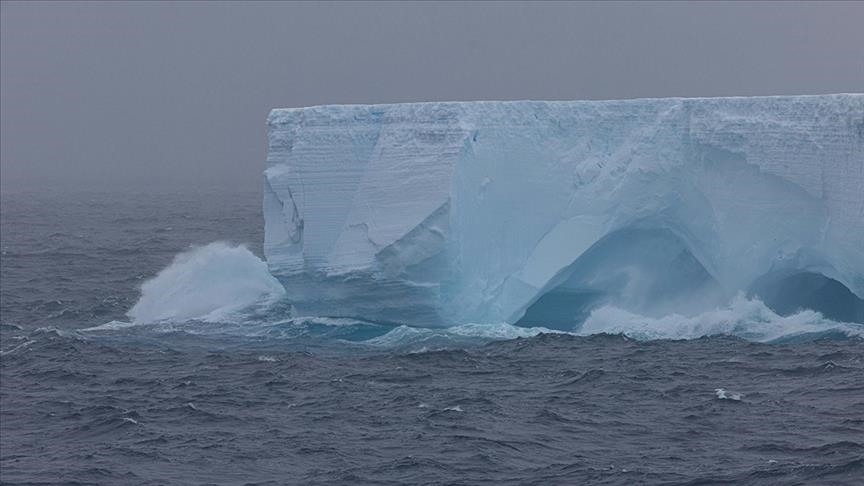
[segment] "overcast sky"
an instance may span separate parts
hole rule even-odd
[[[601,5],[585,3],[431,3],[332,4],[269,3],[5,3],[0,8],[2,65],[0,69],[2,188],[65,184],[74,188],[136,183],[147,188],[166,184],[203,185],[226,184],[254,188],[260,183],[266,152],[265,119],[270,108],[335,103],[374,103],[439,100],[512,99],[597,99],[642,97],[804,94],[864,91],[864,3],[810,4],[617,3]]]

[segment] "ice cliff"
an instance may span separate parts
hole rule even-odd
[[[696,313],[743,294],[757,294],[781,313],[808,306],[842,320],[864,320],[864,108],[864,94],[818,96],[545,102],[459,102],[332,106],[272,110],[269,119],[269,149],[264,190],[265,252],[271,273],[284,285],[297,313],[434,326],[462,323],[506,322],[572,328],[603,302],[646,315]]]

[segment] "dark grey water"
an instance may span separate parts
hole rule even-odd
[[[0,481],[4,484],[827,484],[860,484],[864,473],[864,343],[860,338],[828,334],[798,342],[767,344],[720,336],[687,340],[636,341],[620,335],[550,335],[495,341],[486,334],[427,333],[369,323],[289,319],[286,307],[272,306],[266,319],[250,313],[237,322],[195,321],[92,331],[83,330],[120,319],[138,299],[140,285],[170,263],[177,252],[216,240],[244,242],[260,256],[261,220],[258,194],[213,190],[195,194],[9,193],[2,194],[0,289]]]

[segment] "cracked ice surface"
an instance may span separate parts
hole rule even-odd
[[[805,271],[825,275],[864,297],[864,95],[827,95],[823,96],[550,102],[459,102],[332,106],[272,110],[269,119],[269,152],[265,180],[265,252],[270,270],[283,284],[298,313],[433,326],[472,322],[517,322],[546,294],[596,295],[625,309],[643,312],[695,312],[729,299],[777,271]]]

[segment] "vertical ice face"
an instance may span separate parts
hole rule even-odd
[[[470,102],[335,106],[272,110],[268,121],[270,146],[265,181],[265,252],[272,273],[282,282],[299,313],[345,316],[431,326],[453,323],[552,320],[575,324],[585,312],[602,301],[643,313],[696,312],[741,292],[789,285],[791,275],[812,274],[839,285],[850,294],[853,318],[864,294],[864,95],[561,102]]]

